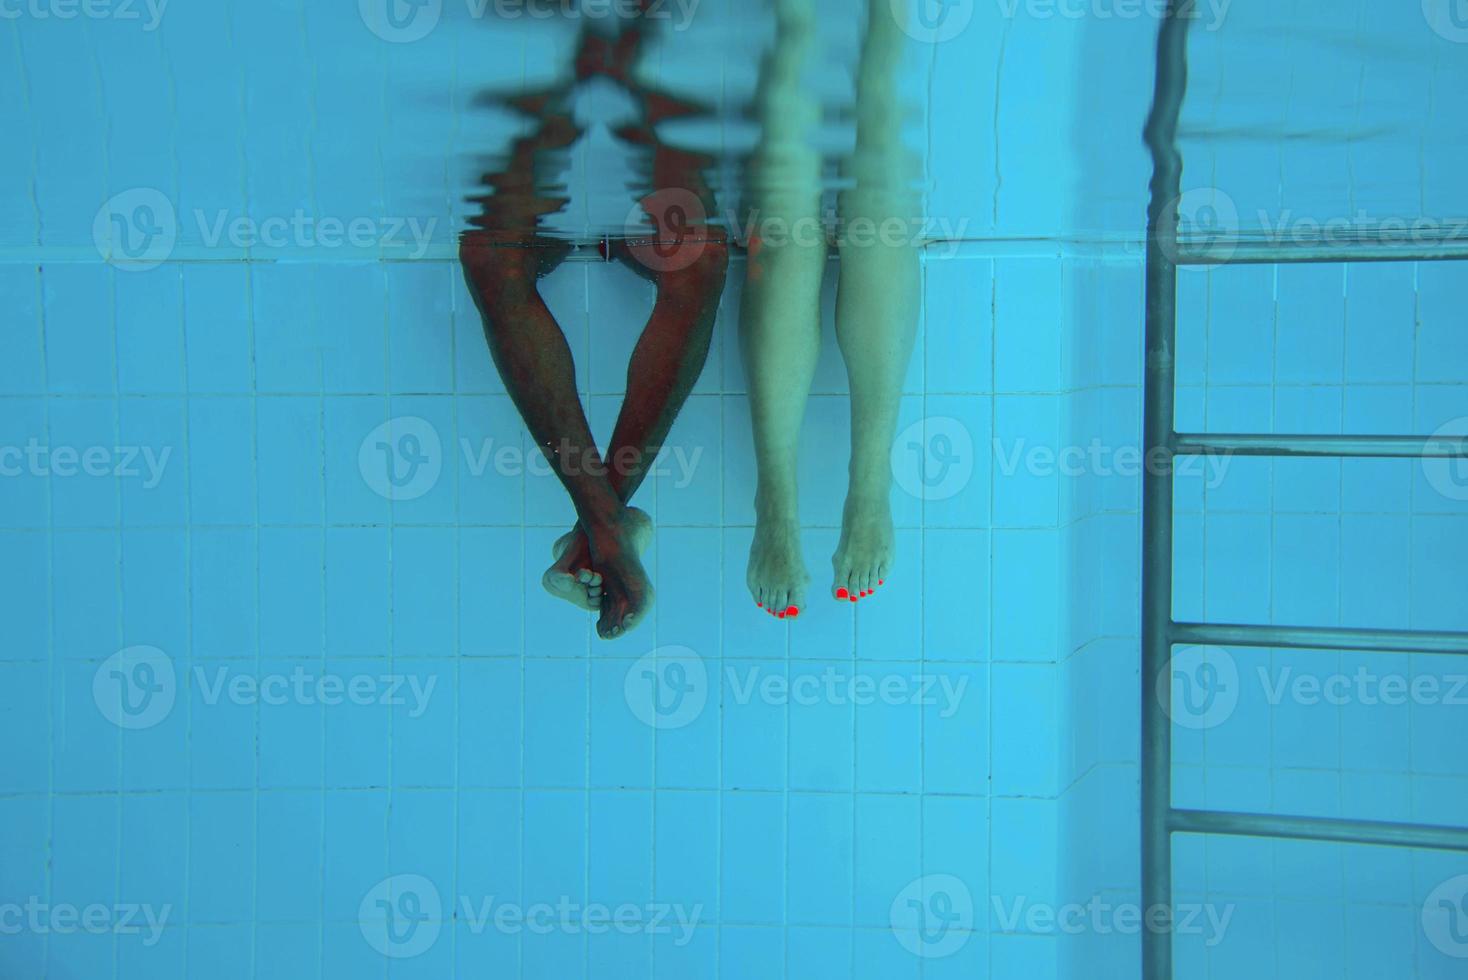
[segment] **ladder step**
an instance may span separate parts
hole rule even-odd
[[[1468,655],[1468,633],[1351,628],[1292,627],[1284,626],[1181,623],[1174,622],[1169,634],[1171,644],[1218,646],[1254,647]]]
[[[1200,810],[1172,809],[1168,823],[1171,832],[1319,841],[1449,850],[1468,851],[1468,829],[1435,825],[1273,815]]]
[[[1370,436],[1336,435],[1238,434],[1207,434],[1190,433],[1174,435],[1173,450],[1177,455],[1225,455],[1288,457],[1364,458],[1468,458],[1468,436]]]
[[[1468,227],[1460,222],[1425,221],[1419,223],[1420,231],[1386,232],[1368,229],[1332,234],[1325,240],[1265,241],[1254,239],[1228,239],[1206,242],[1179,241],[1177,265],[1221,265],[1309,263],[1319,264],[1372,262],[1468,260]]]

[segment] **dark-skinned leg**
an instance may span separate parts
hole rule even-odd
[[[629,362],[626,394],[606,456],[612,464],[611,481],[624,502],[629,502],[656,459],[673,424],[706,362],[712,331],[726,276],[728,259],[726,233],[706,223],[713,200],[701,172],[712,162],[705,156],[669,147],[656,141],[653,128],[662,120],[699,111],[695,106],[653,91],[638,91],[643,122],[617,131],[622,140],[653,151],[653,191],[642,202],[656,229],[654,240],[610,243],[608,256],[618,259],[658,287],[653,311]],[[593,590],[599,583],[587,536],[579,526],[556,542],[556,562],[547,573],[547,581],[574,579]]]

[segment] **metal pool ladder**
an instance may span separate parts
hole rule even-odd
[[[1468,828],[1177,808],[1172,805],[1171,722],[1163,703],[1173,690],[1169,662],[1175,644],[1408,653],[1468,654],[1468,633],[1176,622],[1172,617],[1174,457],[1227,454],[1269,457],[1390,458],[1468,458],[1468,437],[1183,434],[1174,429],[1177,267],[1185,265],[1468,260],[1468,239],[1450,237],[1293,247],[1248,243],[1196,247],[1179,239],[1176,206],[1181,194],[1182,158],[1175,139],[1187,80],[1186,42],[1195,0],[1169,0],[1159,37],[1155,99],[1145,134],[1153,159],[1146,264],[1144,458],[1166,463],[1147,466],[1143,481],[1141,709],[1141,892],[1143,908],[1172,907],[1172,835],[1210,834],[1468,851]],[[1142,980],[1174,980],[1172,932],[1143,930]]]

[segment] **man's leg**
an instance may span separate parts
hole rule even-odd
[[[893,566],[895,542],[890,502],[892,480],[890,454],[896,432],[902,384],[913,351],[921,293],[919,248],[916,239],[920,196],[908,185],[915,175],[901,144],[901,107],[895,90],[903,37],[886,4],[873,3],[857,79],[857,145],[849,166],[854,185],[842,195],[840,261],[836,331],[850,381],[852,446],[848,495],[844,506],[841,539],[833,558],[833,597],[854,600],[876,591]],[[895,219],[902,223],[890,225],[892,234],[883,233],[884,224]]]
[[[605,456],[611,464],[610,481],[625,504],[630,501],[656,459],[675,420],[705,364],[727,270],[727,233],[707,223],[714,201],[702,172],[714,162],[707,156],[670,147],[657,141],[654,127],[665,119],[700,112],[698,107],[658,92],[631,88],[641,108],[641,122],[617,130],[618,138],[650,152],[654,191],[641,202],[655,226],[650,240],[608,242],[606,256],[617,259],[657,286],[654,307],[629,362],[625,397]],[[547,572],[547,581],[575,581],[592,590],[600,583],[588,539],[579,526],[556,542],[556,562]]]
[[[747,584],[754,600],[775,616],[798,615],[805,607],[809,574],[801,557],[797,478],[800,433],[820,347],[820,292],[827,251],[820,211],[822,161],[808,141],[819,122],[819,107],[801,80],[815,40],[815,12],[811,0],[778,0],[776,43],[762,66],[759,106],[763,134],[752,165],[751,198],[754,229],[749,245],[741,320],[741,345],[747,380],[757,467],[756,524],[747,571]]]
[[[652,589],[639,559],[638,542],[646,538],[647,516],[623,506],[595,445],[576,387],[572,355],[563,333],[538,293],[537,280],[565,255],[565,245],[538,237],[538,219],[565,206],[564,199],[540,196],[536,178],[537,165],[546,156],[572,144],[579,134],[556,93],[517,102],[518,107],[536,117],[536,129],[513,144],[504,170],[486,175],[480,213],[473,222],[477,227],[461,238],[460,256],[466,279],[482,317],[487,341],[502,379],[529,429],[572,499],[600,575],[594,606],[601,612],[597,631],[605,638],[617,637],[639,623],[651,603]],[[593,599],[583,585],[579,590],[589,605]]]

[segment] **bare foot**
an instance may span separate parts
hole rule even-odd
[[[888,491],[877,494],[850,494],[845,504],[840,542],[832,559],[834,574],[832,594],[839,601],[855,602],[874,593],[883,583],[895,560],[895,536]]]
[[[638,557],[652,534],[652,524],[648,515],[639,509],[627,507],[615,521],[589,531],[588,536],[593,568],[601,577],[602,596],[597,631],[602,639],[611,639],[623,635],[641,623],[653,602],[653,587]]]
[[[543,574],[542,582],[545,589],[551,594],[570,603],[578,608],[589,611],[600,611],[602,596],[602,580],[600,574],[592,570],[589,542],[579,526],[556,540],[552,548],[554,562]]]
[[[806,589],[811,579],[801,558],[799,522],[788,514],[762,513],[757,520],[747,571],[747,585],[756,602],[769,613],[779,618],[797,617],[806,607]]]

